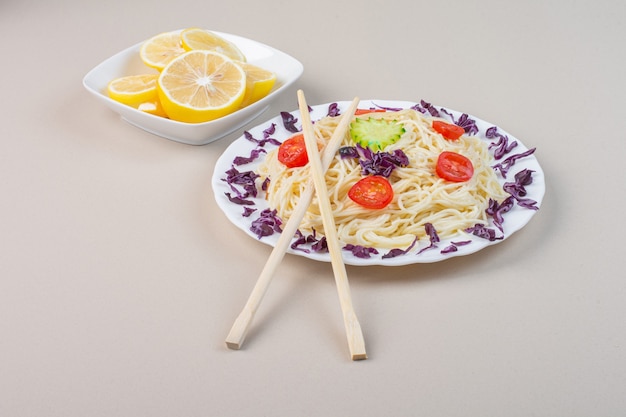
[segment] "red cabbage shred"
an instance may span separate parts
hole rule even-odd
[[[276,216],[277,211],[275,210],[265,209],[260,213],[258,218],[251,223],[250,230],[257,235],[260,240],[262,237],[271,235],[274,233],[279,233],[282,231],[280,227],[283,224],[279,217]]]

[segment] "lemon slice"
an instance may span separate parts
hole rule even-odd
[[[143,102],[138,105],[137,109],[146,113],[161,117],[168,117],[164,110],[158,98],[155,98],[154,100]]]
[[[193,50],[175,58],[161,71],[157,83],[157,90],[159,98],[165,112],[171,119],[184,122],[197,123],[213,120],[226,115],[238,109],[244,97],[246,89],[246,75],[241,66],[226,56],[217,52],[204,50]]]
[[[189,28],[182,31],[180,35],[182,46],[186,51],[195,50],[209,50],[221,53],[232,59],[245,62],[246,58],[239,48],[235,44],[212,32],[199,28]]]
[[[156,100],[158,96],[156,86],[158,74],[140,74],[120,77],[113,80],[107,85],[107,92],[112,99],[125,104],[130,105],[135,107],[141,103]]]
[[[276,81],[276,74],[268,70],[252,64],[243,62],[237,63],[241,66],[246,74],[246,91],[241,106],[241,108],[257,101],[269,94]]]
[[[180,32],[166,32],[157,35],[149,39],[143,43],[140,49],[140,57],[144,64],[160,71],[174,58],[186,52],[181,43]]]

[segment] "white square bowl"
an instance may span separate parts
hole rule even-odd
[[[236,45],[246,57],[247,61],[275,73],[277,80],[271,92],[260,100],[231,114],[212,121],[201,123],[190,123],[180,122],[149,114],[110,99],[106,90],[109,82],[120,76],[156,72],[141,62],[139,52],[142,42],[128,48],[107,59],[88,72],[83,79],[83,86],[100,101],[117,113],[127,122],[153,134],[178,142],[193,145],[204,145],[219,139],[242,127],[258,117],[269,108],[270,103],[282,93],[302,75],[303,66],[299,61],[285,53],[264,44],[236,35],[213,31]]]

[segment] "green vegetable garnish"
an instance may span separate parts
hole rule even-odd
[[[350,125],[350,134],[353,141],[359,144],[363,147],[367,147],[373,151],[379,151],[396,142],[405,132],[403,125],[395,120],[390,121],[371,117],[367,119],[363,118],[356,118]]]

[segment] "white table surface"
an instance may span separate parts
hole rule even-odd
[[[160,1],[56,2],[5,0],[0,6],[0,37],[3,41],[0,94],[0,416],[430,416],[626,416],[626,318],[624,157],[626,153],[625,2],[615,0],[547,1],[408,2]],[[215,203],[210,181],[216,159],[243,130],[206,146],[189,146],[162,139],[130,126],[87,94],[81,78],[103,59],[158,32],[197,26],[255,39],[289,53],[305,64],[304,76],[252,126],[297,106],[295,90],[304,89],[309,105],[352,99],[426,100],[494,122],[533,148],[546,174],[546,195],[540,211],[524,229],[503,243],[469,256],[437,263],[397,267],[348,267],[353,301],[362,326],[369,359],[350,361],[331,266],[288,254],[279,267],[241,351],[227,350],[224,340],[271,251],[230,224]]]

